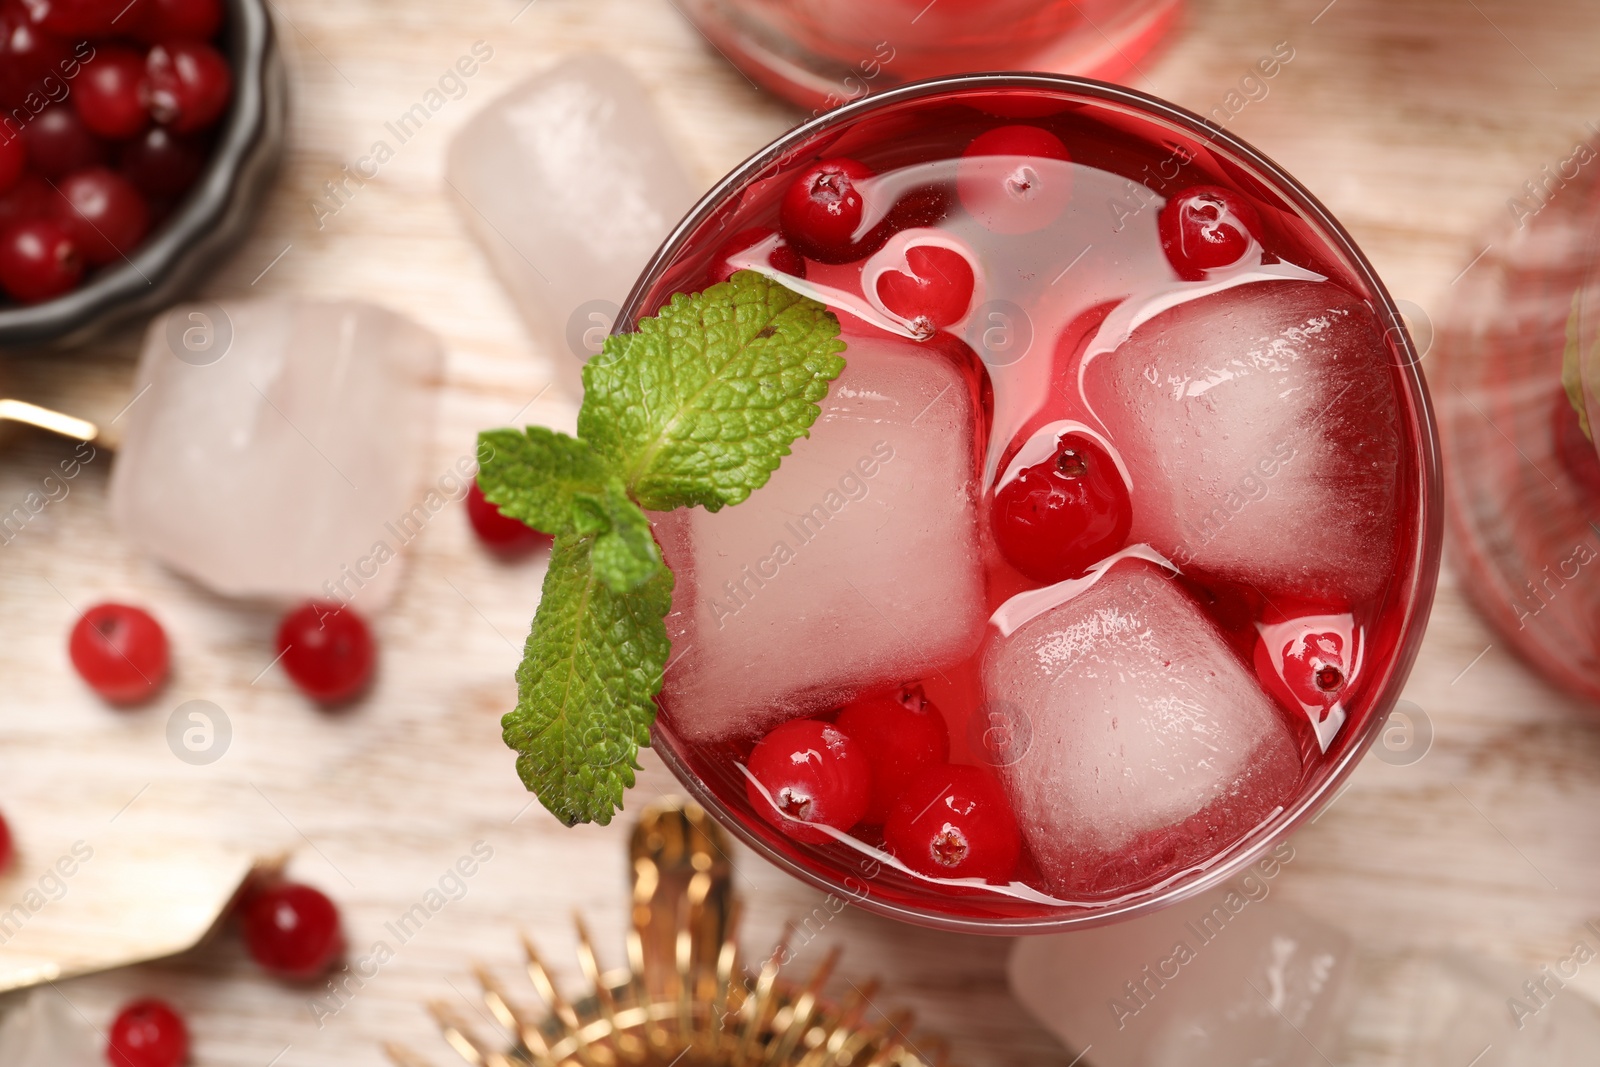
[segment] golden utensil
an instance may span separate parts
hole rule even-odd
[[[928,1067],[945,1064],[943,1043],[919,1035],[917,1045],[907,1035],[912,1017],[905,1011],[879,1017],[872,1003],[876,982],[857,988],[839,1004],[824,996],[823,988],[836,966],[840,952],[835,948],[805,981],[791,982],[781,971],[790,958],[789,930],[753,972],[744,966],[736,937],[740,906],[733,888],[725,835],[697,804],[667,800],[645,808],[631,836],[632,914],[627,940],[628,967],[603,973],[582,918],[577,918],[578,956],[591,990],[575,1002],[561,996],[532,943],[524,936],[528,978],[546,1007],[540,1018],[522,1008],[484,967],[475,968],[485,1005],[499,1026],[491,1038],[445,1001],[428,1005],[447,1043],[472,1067]],[[429,1061],[404,1047],[389,1043],[384,1049],[397,1067],[430,1067]]]

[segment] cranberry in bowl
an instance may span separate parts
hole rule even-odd
[[[653,532],[676,579],[666,630],[672,643],[651,742],[695,798],[755,850],[802,879],[878,913],[928,926],[1011,935],[1110,922],[1174,903],[1228,879],[1321,809],[1363,756],[1394,704],[1419,646],[1440,562],[1439,468],[1432,414],[1411,341],[1383,285],[1343,229],[1297,182],[1248,145],[1161,100],[1101,83],[1055,75],[986,74],[917,83],[846,106],[789,133],[724,179],[692,211],[649,264],[618,319],[619,332],[740,270],[756,271],[826,305],[840,320],[845,367],[820,404],[821,414],[767,483],[736,508],[657,514]]]
[[[286,82],[266,4],[259,0],[78,0],[0,1],[0,287],[0,347],[82,341],[118,321],[153,312],[188,293],[246,233],[268,188],[282,153]]]

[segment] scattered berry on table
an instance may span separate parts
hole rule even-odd
[[[343,954],[345,945],[338,908],[325,894],[311,886],[290,882],[279,882],[256,889],[243,902],[240,916],[244,940],[251,957],[268,972],[280,977],[300,981],[315,979],[327,971]]]
[[[129,605],[109,602],[92,606],[79,617],[69,637],[69,654],[74,667],[86,683],[108,702],[121,705],[137,703],[153,696],[165,682],[170,666],[168,639],[159,622],[143,609]]]
[[[325,704],[338,704],[351,699],[364,690],[373,676],[376,663],[376,647],[367,623],[349,606],[330,602],[308,601],[284,617],[277,632],[276,645],[283,667],[296,686],[312,699]]]
[[[475,480],[470,487],[466,499],[468,518],[477,536],[487,547],[504,556],[517,556],[550,544],[553,539],[519,520],[504,514],[498,507],[487,500]]]
[[[182,1017],[169,1004],[157,999],[141,999],[124,1006],[112,1023],[105,1056],[113,1067],[180,1067],[188,1057],[189,1039],[187,1027]]]

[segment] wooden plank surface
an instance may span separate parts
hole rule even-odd
[[[99,1026],[122,999],[144,992],[173,997],[192,1017],[198,1065],[379,1064],[379,1040],[401,1038],[443,1056],[419,1005],[467,990],[470,959],[513,965],[513,930],[527,928],[575,982],[569,912],[582,906],[611,962],[621,962],[625,835],[619,827],[565,830],[527,801],[497,734],[543,569],[496,564],[478,551],[459,508],[438,515],[417,542],[398,601],[379,619],[382,680],[360,707],[331,717],[306,706],[271,663],[272,614],[215,598],[130,552],[109,529],[104,455],[0,551],[0,801],[22,848],[17,874],[0,885],[0,908],[21,895],[71,843],[126,832],[126,822],[174,843],[208,837],[266,852],[295,849],[291,869],[342,902],[355,957],[385,939],[396,952],[334,1016],[312,1010],[316,993],[262,978],[230,937],[176,961],[63,984],[60,992]],[[801,117],[728,68],[664,0],[274,0],[295,91],[291,150],[284,175],[255,234],[207,289],[215,298],[259,292],[368,297],[408,311],[442,336],[450,352],[432,461],[440,473],[541,390],[557,357],[531,344],[455,214],[439,175],[451,130],[508,85],[568,54],[597,49],[620,57],[645,80],[697,180],[708,183]],[[1434,315],[1521,183],[1563,159],[1600,111],[1600,7],[1580,0],[1281,0],[1196,0],[1177,39],[1144,67],[1140,86],[1207,113],[1280,41],[1295,57],[1229,124],[1301,178],[1348,225],[1396,294]],[[1429,715],[1437,736],[1429,756],[1407,768],[1367,760],[1342,800],[1294,840],[1297,857],[1279,881],[1283,895],[1351,931],[1371,953],[1456,945],[1533,969],[1564,956],[1577,927],[1600,910],[1600,735],[1583,709],[1536,680],[1476,617],[1448,572],[1408,695]],[[1005,992],[1005,941],[931,934],[846,910],[801,955],[801,967],[830,943],[846,945],[845,972],[885,977],[884,1004],[907,1005],[949,1036],[966,1064],[1067,1062]],[[143,711],[112,713],[84,691],[67,664],[64,639],[78,606],[112,596],[154,606],[175,642],[176,677],[163,699]],[[10,355],[1,369],[9,394],[105,420],[126,402],[138,332],[131,329],[80,352]],[[318,224],[310,205],[321,189],[480,39],[495,49],[461,100],[450,102],[342,211]],[[784,916],[810,912],[821,896],[741,852],[737,880],[749,903],[750,947],[775,935]],[[168,712],[186,699],[210,699],[229,715],[234,737],[225,758],[205,767],[176,760],[165,742]],[[464,890],[402,945],[386,929],[481,840],[494,853]],[[35,436],[13,435],[0,462],[0,503],[21,500],[71,449]],[[1370,1019],[1340,1062],[1396,1063],[1397,1023]],[[647,753],[639,800],[672,789],[672,780]],[[560,425],[572,412],[551,394],[531,414]]]

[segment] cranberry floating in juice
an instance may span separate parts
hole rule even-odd
[[[1430,414],[1410,341],[1381,285],[1338,225],[1294,182],[1248,147],[1151,98],[1064,78],[990,75],[911,86],[838,111],[790,134],[717,187],[668,241],[624,308],[621,328],[744,270],[758,272],[826,306],[840,320],[845,366],[781,465],[737,507],[655,512],[655,536],[676,580],[666,625],[671,644],[652,741],[686,784],[750,843],[796,874],[887,914],[964,929],[1021,931],[1104,919],[1214,885],[1317,809],[1358,760],[1394,701],[1415,653],[1438,565],[1437,469]]]

